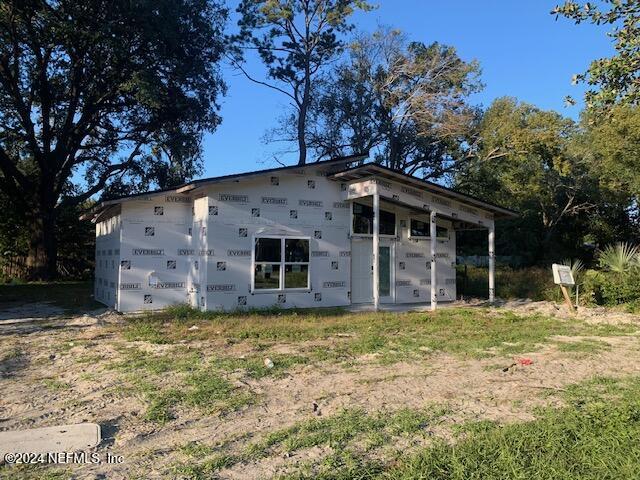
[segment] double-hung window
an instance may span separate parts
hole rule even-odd
[[[253,287],[254,291],[285,290],[306,290],[310,289],[309,270],[309,238],[295,237],[270,237],[255,237],[253,268]]]

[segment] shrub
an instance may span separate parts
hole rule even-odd
[[[623,273],[616,271],[600,271],[588,270],[585,274],[582,289],[585,304],[594,304],[612,306],[624,304],[638,304],[640,301],[640,269],[634,268]]]
[[[559,294],[553,283],[553,279],[549,268],[537,267],[532,267],[520,269],[515,269],[507,267],[498,267],[496,271],[496,297],[505,299],[518,298],[528,298],[534,300],[556,300]],[[488,270],[484,268],[467,266],[465,276],[465,266],[457,266],[457,293],[466,297],[473,297],[486,298],[488,294]]]

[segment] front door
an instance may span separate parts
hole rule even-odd
[[[369,303],[373,302],[373,263],[372,238],[356,238],[352,238],[352,262],[351,297],[352,303]],[[379,249],[379,293],[381,303],[393,303],[392,276],[392,245],[390,241],[381,239]]]

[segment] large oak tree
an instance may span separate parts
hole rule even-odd
[[[214,129],[220,121],[216,100],[225,88],[216,65],[224,50],[223,31],[227,11],[218,0],[1,0],[0,5],[0,189],[10,198],[14,208],[24,213],[29,230],[29,264],[34,278],[48,279],[56,274],[56,231],[58,214],[70,206],[79,205],[108,188],[114,193],[128,192],[132,184],[142,188],[152,184],[165,186],[192,175],[198,170],[201,136],[204,131]]]

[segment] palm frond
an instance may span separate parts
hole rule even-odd
[[[637,246],[627,242],[621,242],[614,245],[609,245],[599,253],[598,260],[601,267],[610,271],[620,273],[626,273],[640,264],[640,251]]]

